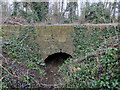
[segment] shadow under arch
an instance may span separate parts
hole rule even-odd
[[[46,64],[45,71],[47,75],[46,76],[46,83],[48,84],[52,84],[60,82],[59,81],[59,78],[58,80],[59,76],[57,76],[57,71],[58,73],[59,68],[64,62],[66,59],[71,58],[72,58],[72,56],[66,53],[62,52],[57,52],[59,53],[55,53],[50,55],[44,60]]]
[[[51,64],[57,66],[62,65],[60,64],[64,63],[65,60],[69,58],[73,58],[72,57],[71,55],[64,52],[57,52],[59,53],[55,53],[53,54],[48,56],[45,60],[46,65]]]

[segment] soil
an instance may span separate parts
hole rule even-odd
[[[21,88],[27,86],[29,86],[28,84],[30,83],[24,82],[21,78],[17,78],[25,75],[32,76],[30,77],[34,78],[35,83],[31,84],[32,85],[29,85],[34,88],[38,87],[45,87],[43,88],[49,87],[47,88],[51,87],[55,87],[60,82],[58,78],[59,76],[57,74],[59,68],[69,56],[70,58],[71,56],[65,53],[58,53],[48,56],[49,57],[45,59],[46,66],[41,69],[44,69],[47,75],[45,76],[43,80],[41,80],[41,76],[40,76],[38,71],[36,70],[31,69],[27,67],[24,63],[24,62],[25,61],[16,63],[17,60],[9,58],[9,56],[5,54],[4,55],[3,57],[2,52],[2,38],[0,38],[0,59],[1,59],[0,61],[2,61],[1,64],[3,66],[12,74],[13,74],[13,76],[12,76],[8,74],[6,77],[2,76],[3,77],[5,77],[1,80],[4,82],[6,82],[5,79],[9,79],[9,84],[10,82],[9,88]],[[17,76],[19,77],[14,77],[15,74]],[[39,86],[38,85],[39,83]]]
[[[67,58],[71,57],[71,56],[65,53],[55,53],[55,54],[48,56],[49,57],[45,59],[46,66],[45,70],[47,74],[47,78],[46,76],[47,79],[46,82],[47,80],[46,84],[58,84],[60,82],[58,78],[59,76],[57,74],[59,68],[64,62]]]
[[[35,88],[36,86],[37,88],[41,78],[38,71],[36,70],[31,69],[26,66],[23,62],[16,63],[16,59],[13,59],[9,58],[9,56],[5,54],[3,56],[2,49],[2,45],[1,47],[2,43],[2,39],[0,36],[0,65],[4,66],[9,72],[10,73],[13,75],[7,74],[9,75],[2,75],[2,74],[1,72],[2,77],[1,75],[2,79],[0,79],[4,82],[6,82],[5,79],[9,79],[8,83],[9,83],[11,84],[7,87],[12,88],[20,88],[28,84],[28,83],[24,81],[20,78],[19,77],[27,75],[32,77],[33,79],[34,77],[35,83],[30,85],[32,86],[31,87]]]
[[[36,83],[32,84],[31,83],[31,87],[36,88],[34,87],[38,87],[38,85],[36,84],[38,84],[37,81],[38,83],[41,78],[39,75],[38,71],[34,70],[33,70],[29,68],[23,63],[21,61],[18,65],[15,61],[14,63],[15,60],[10,59],[9,56],[5,55],[3,56],[7,59],[3,59],[2,61],[2,65],[12,74],[14,75],[12,76],[8,74],[9,75],[2,80],[4,83],[5,81],[3,80],[8,78],[9,80],[9,84],[10,82],[9,88],[22,88],[24,85],[29,84],[25,81],[22,80],[24,79],[18,78],[18,77],[25,76],[25,75],[30,76],[33,78],[34,78],[34,80]],[[19,76],[17,77],[15,76]]]

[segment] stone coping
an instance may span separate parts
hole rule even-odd
[[[82,25],[89,26],[116,26],[120,25],[120,23],[116,23],[104,24],[92,24],[89,23],[85,24],[57,24],[49,25],[43,24],[39,25],[41,24],[37,25],[0,25],[1,26],[80,26],[78,25],[84,26]]]

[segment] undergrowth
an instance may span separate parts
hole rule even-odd
[[[11,88],[16,88],[20,87],[19,88],[25,85],[27,85],[29,87],[34,87],[32,86],[36,87],[37,86],[33,84],[37,84],[35,82],[34,74],[33,76],[28,74],[28,75],[24,73],[26,73],[25,70],[23,75],[19,75],[18,73],[22,73],[20,72],[18,72],[11,69],[12,68],[14,68],[13,66],[15,65],[19,65],[16,67],[20,67],[18,66],[22,65],[27,68],[24,68],[30,70],[28,71],[35,70],[36,72],[40,72],[38,74],[41,80],[39,81],[42,81],[42,79],[45,75],[44,69],[43,71],[40,67],[43,67],[45,64],[43,60],[42,61],[41,56],[39,46],[35,41],[36,37],[36,35],[34,27],[31,26],[21,27],[19,31],[19,35],[18,36],[10,37],[9,40],[8,40],[2,42],[3,53],[5,56],[6,54],[8,58],[9,56],[11,61],[9,61],[10,66],[9,65],[5,64],[2,65],[5,67],[9,66],[7,67],[8,70],[15,73],[16,74],[14,75],[18,74],[18,77],[19,77],[17,81],[16,82],[17,77],[15,77],[16,79],[11,78],[12,76],[10,77],[9,75],[3,79],[2,87],[4,88],[13,87]],[[10,74],[3,69],[2,76],[4,76],[8,74]],[[18,84],[21,82],[23,84]],[[26,84],[31,84],[29,85]],[[12,67],[10,68],[8,67],[10,67]]]
[[[104,55],[97,57],[92,57],[87,59],[81,63],[78,63],[73,65],[69,65],[69,61],[66,62],[66,64],[64,64],[61,68],[59,72],[59,74],[63,76],[64,78],[63,77],[63,82],[61,82],[60,87],[69,88],[120,88],[120,70],[119,72],[120,68],[120,61],[117,59],[120,58],[120,57],[118,57],[117,53],[120,53],[120,49],[116,48],[112,48],[114,49],[109,49],[106,51],[106,55]]]
[[[60,68],[58,72],[60,82],[58,86],[60,88],[120,88],[120,78],[119,80],[120,74],[120,60],[119,62],[120,56],[119,58],[120,52],[120,48],[118,47],[113,47],[114,45],[115,44],[119,43],[119,34],[120,36],[119,28],[118,26],[102,27],[102,29],[97,27],[90,29],[86,26],[78,26],[76,27],[75,28],[75,32],[73,35],[73,44],[74,42],[76,56],[74,57],[75,59],[68,59]],[[36,37],[36,35],[34,27],[20,27],[20,32],[18,37],[11,37],[9,41],[3,42],[3,54],[7,54],[12,60],[8,62],[19,65],[23,64],[27,67],[29,71],[35,70],[40,73],[39,74],[40,77],[35,77],[40,80],[37,81],[34,76],[34,75],[39,76],[35,74],[25,74],[19,75],[20,73],[12,70],[12,67],[8,67],[10,66],[6,64],[2,65],[7,68],[8,72],[4,67],[3,69],[2,76],[6,78],[3,78],[2,88],[7,88],[11,87],[14,88],[18,88],[16,87],[22,88],[27,86],[28,88],[35,87],[40,87],[40,83],[44,78],[45,74],[44,70],[40,69],[40,67],[45,65],[45,64],[41,58],[41,54],[39,47],[35,41]],[[104,49],[104,53],[96,56],[87,58],[80,63],[70,64],[75,61],[76,58],[83,56],[87,56],[88,54],[102,52]],[[11,75],[13,76],[13,77],[8,76],[11,74],[8,73],[15,73]],[[19,74],[16,77],[15,75]],[[108,47],[112,47],[113,48],[110,48]]]
[[[73,38],[73,43],[75,47],[75,50],[76,56],[85,56],[87,53],[96,51],[98,48],[101,49],[108,47],[113,44],[116,43],[120,42],[119,41],[120,30],[119,32],[120,27],[118,26],[112,26],[104,27],[106,26],[97,27],[89,26],[89,27],[84,25],[82,26],[75,26],[74,30],[75,34],[74,32],[72,35],[74,39]]]
[[[93,27],[89,28],[86,26],[79,26],[75,27],[75,32],[73,36],[74,39],[73,40],[75,48],[75,52],[76,54],[75,59],[68,59],[65,64],[63,64],[60,68],[58,73],[62,78],[59,87],[66,88],[108,88],[120,88],[120,66],[120,59],[119,54],[120,56],[120,50],[119,46],[115,47],[113,47],[114,45],[120,42],[119,38],[118,38],[120,34],[119,29],[119,27],[117,26],[102,27],[102,29],[98,27]],[[85,59],[82,62],[78,63],[77,62],[73,64],[70,62],[74,62],[76,59],[77,61],[79,56],[79,60],[80,62],[81,57],[89,55],[95,54],[96,56],[94,57],[92,56]],[[99,55],[99,54],[96,53],[103,53]]]

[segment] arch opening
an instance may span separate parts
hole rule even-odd
[[[71,58],[72,58],[72,56],[66,53],[58,52],[60,53],[55,53],[51,55],[48,56],[45,60],[46,65],[45,70],[47,74],[46,78],[47,76],[46,83],[47,83],[51,84],[59,82],[57,74],[57,72],[59,68],[59,66],[63,64],[66,59]]]
[[[66,53],[60,52],[59,53],[55,53],[51,55],[48,56],[45,60],[46,65],[52,64],[54,66],[58,66],[62,64],[62,62],[63,64],[65,60],[69,58],[72,58],[72,56]]]

